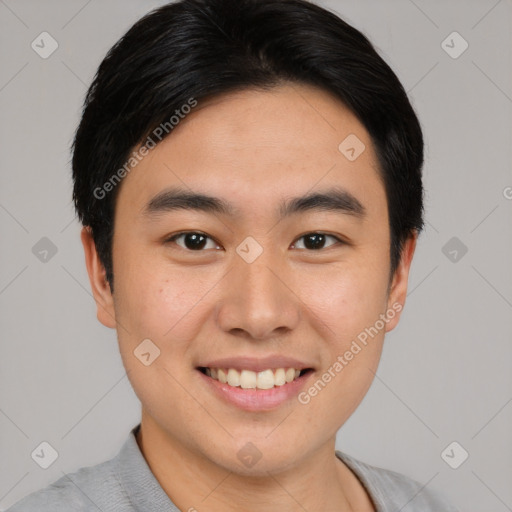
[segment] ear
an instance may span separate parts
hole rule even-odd
[[[413,257],[415,251],[418,234],[415,230],[408,239],[404,243],[399,264],[393,276],[388,296],[388,311],[393,311],[397,313],[386,323],[386,332],[391,331],[398,324],[402,310],[406,300],[408,284],[409,273]]]
[[[93,296],[97,306],[97,317],[100,322],[107,327],[112,328],[116,328],[115,314],[113,296],[108,282],[107,282],[105,269],[98,255],[93,237],[91,228],[88,226],[82,228],[81,233],[81,239],[84,249],[86,265]]]

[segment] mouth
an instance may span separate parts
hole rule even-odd
[[[197,367],[200,372],[214,380],[233,388],[267,390],[282,386],[291,383],[313,371],[313,368],[296,369],[298,368],[269,368],[258,372],[247,369],[223,368]]]
[[[276,367],[265,368],[264,364],[252,364],[253,369],[244,368],[244,365],[238,365],[237,369],[228,365],[196,366],[197,374],[205,387],[206,392],[223,403],[248,412],[270,412],[287,403],[291,405],[314,373],[314,369],[310,367]]]

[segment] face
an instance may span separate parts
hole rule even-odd
[[[397,324],[405,298],[408,272],[416,239],[406,242],[402,260],[390,283],[390,237],[385,190],[370,137],[356,117],[331,95],[313,87],[293,85],[266,91],[243,91],[202,102],[124,178],[117,198],[113,244],[114,294],[110,294],[90,235],[84,229],[82,237],[100,322],[117,329],[120,352],[132,385],[143,406],[143,421],[151,422],[166,441],[238,474],[257,474],[284,469],[334,443],[336,432],[360,403],[370,385],[380,357],[384,334]],[[262,458],[254,466],[247,462],[252,455]]]

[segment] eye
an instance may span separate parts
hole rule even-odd
[[[220,249],[221,247],[209,236],[201,232],[183,232],[172,236],[166,240],[166,243],[172,242],[186,250],[191,251],[200,252],[204,249]],[[315,251],[327,248],[338,243],[345,243],[336,236],[318,232],[313,232],[300,236],[297,240],[304,240],[303,247],[298,246],[298,241],[291,246],[296,249],[306,249]],[[326,239],[332,239],[334,242],[326,246]],[[211,245],[208,247],[209,241]]]
[[[199,232],[185,232],[174,235],[166,240],[166,242],[175,242],[181,247],[187,250],[194,251],[200,251],[205,248],[209,249],[212,248],[214,249],[219,247],[213,239],[203,233]],[[208,241],[211,241],[213,247],[205,247],[208,245]],[[182,243],[178,243],[177,240],[182,240]]]
[[[300,237],[298,240],[304,239],[304,247],[297,247],[297,243],[293,244],[293,248],[316,250],[325,249],[325,242],[328,237],[336,241],[335,243],[326,246],[329,247],[336,244],[336,242],[342,243],[344,242],[334,235],[330,235],[322,233],[312,232],[314,233],[309,233]]]

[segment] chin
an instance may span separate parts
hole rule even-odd
[[[243,437],[233,437],[238,440],[232,446],[228,446],[222,449],[221,453],[213,454],[206,454],[211,461],[228,471],[242,476],[255,477],[268,477],[269,473],[276,474],[280,473],[294,466],[297,462],[297,454],[300,449],[295,445],[288,447],[283,447],[282,443],[269,442],[268,439],[261,438],[261,440],[253,439],[252,441],[246,438],[242,441]]]

